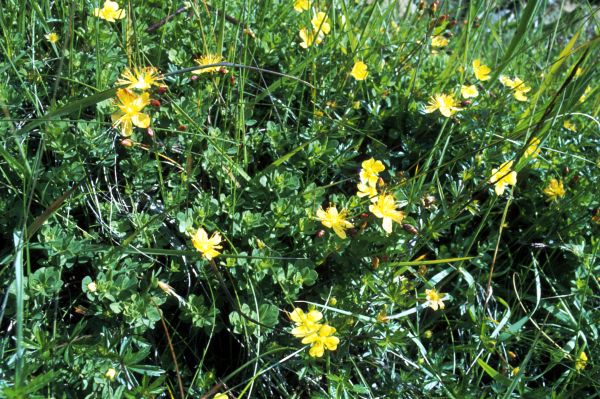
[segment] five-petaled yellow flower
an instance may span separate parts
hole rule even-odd
[[[302,12],[304,10],[309,10],[310,6],[310,1],[308,0],[295,0],[294,5],[294,10],[298,12]]]
[[[381,161],[371,158],[361,163],[362,168],[359,175],[361,183],[369,185],[375,187],[379,178],[379,173],[385,170],[385,166]]]
[[[207,260],[210,260],[221,254],[217,250],[223,248],[220,244],[222,240],[221,236],[219,232],[214,232],[209,239],[207,232],[202,228],[198,228],[196,232],[191,237],[193,245]]]
[[[558,200],[559,197],[563,197],[566,192],[562,181],[554,178],[550,180],[550,181],[547,187],[542,191],[547,195],[549,200],[554,201]]]
[[[331,28],[328,17],[327,17],[326,13],[322,12],[317,12],[311,20],[311,23],[315,32],[317,32],[321,33],[321,32],[326,35],[330,33]]]
[[[489,181],[490,183],[495,185],[495,191],[498,196],[502,195],[508,185],[512,186],[516,185],[517,179],[517,172],[511,170],[513,165],[513,161],[506,161],[498,168],[494,168],[492,171],[492,175]]]
[[[426,289],[425,292],[429,307],[430,307],[435,311],[439,309],[444,309],[445,305],[443,301],[445,297],[445,293],[439,293],[434,289]]]
[[[474,85],[462,85],[461,88],[461,93],[462,97],[466,99],[470,98],[474,98],[478,96],[479,93],[477,87]]]
[[[317,45],[321,43],[323,39],[323,35],[321,31],[319,34],[315,34],[314,32],[310,31],[305,28],[299,30],[299,35],[302,40],[300,46],[305,49],[313,45]]]
[[[437,94],[431,98],[427,107],[423,110],[427,113],[431,113],[437,110],[439,110],[442,115],[446,117],[449,117],[453,115],[457,112],[462,110],[463,108],[457,107],[458,103],[454,98],[452,94]]]
[[[368,68],[367,66],[364,62],[360,61],[356,61],[350,73],[351,76],[360,81],[365,80],[368,75]]]
[[[223,58],[221,55],[211,54],[206,54],[194,60],[199,66],[205,66],[219,63],[223,62]],[[200,74],[214,72],[220,72],[227,73],[227,69],[223,66],[213,66],[199,69],[192,71],[193,74]]]
[[[405,216],[405,213],[396,209],[396,203],[393,195],[382,194],[377,197],[377,202],[369,206],[369,211],[373,213],[377,217],[383,219],[382,224],[383,229],[389,234],[392,232],[392,221],[401,224]]]
[[[117,104],[119,110],[111,116],[115,127],[120,126],[122,134],[125,136],[129,136],[132,134],[133,126],[143,128],[147,128],[150,124],[150,117],[142,112],[143,108],[148,105],[150,101],[149,97],[149,93],[144,93],[140,95],[137,95],[128,89],[118,89],[116,95],[121,104]]]
[[[109,22],[115,22],[115,20],[125,18],[125,12],[123,9],[119,9],[119,5],[115,2],[110,0],[105,0],[104,4],[102,9],[96,7],[94,11],[94,16],[98,17],[105,20]]]
[[[111,381],[113,381],[114,380],[117,373],[115,369],[114,368],[110,368],[106,371],[105,376],[105,377]]]
[[[342,239],[346,238],[345,230],[353,227],[352,223],[346,220],[347,210],[344,209],[338,213],[336,206],[331,206],[324,211],[320,206],[316,213],[318,218],[325,227],[332,228],[338,237]]]
[[[575,132],[577,132],[577,126],[573,122],[566,120],[563,123],[563,127],[568,130]]]
[[[319,322],[323,317],[322,313],[316,310],[312,310],[305,314],[301,308],[296,308],[289,315],[290,319],[296,324],[296,327],[292,330],[292,334],[298,338],[303,338],[311,334],[317,333],[321,326]]]
[[[52,33],[47,34],[44,36],[50,43],[54,44],[58,42],[59,40],[59,35],[54,32],[50,32]]]
[[[520,78],[516,77],[513,80],[503,75],[499,77],[500,82],[505,86],[513,90],[513,95],[516,100],[523,102],[528,100],[525,94],[531,91],[531,87],[527,86]]]
[[[311,344],[311,347],[309,351],[309,355],[313,357],[322,357],[324,353],[325,349],[332,351],[336,350],[339,343],[339,338],[332,335],[336,332],[336,329],[324,323],[317,332],[309,335],[303,338],[302,343],[305,344]]]
[[[357,186],[358,189],[357,196],[362,198],[363,197],[368,197],[372,203],[377,201],[377,194],[378,196],[376,185],[372,185],[363,183],[359,183]]]
[[[490,79],[489,75],[491,71],[491,69],[487,66],[481,63],[480,59],[475,59],[472,64],[473,70],[476,78],[481,81],[486,81]]]
[[[431,37],[431,46],[433,47],[442,48],[440,47],[445,47],[449,44],[449,40],[445,37],[441,35],[436,35]]]
[[[576,359],[575,364],[575,369],[578,371],[584,370],[586,366],[588,361],[588,358],[585,352],[583,350]]]
[[[525,158],[526,157],[535,158],[540,154],[541,150],[540,146],[541,142],[537,137],[532,137],[529,145],[526,149],[524,153]]]
[[[145,67],[141,69],[134,68],[132,72],[129,68],[124,71],[121,76],[121,79],[117,80],[116,85],[126,85],[130,89],[147,90],[151,88],[151,86],[165,86],[157,81],[163,80],[155,67]]]

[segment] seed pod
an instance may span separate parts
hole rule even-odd
[[[410,224],[405,223],[403,224],[402,225],[403,229],[411,234],[416,235],[418,235],[419,232],[418,229],[414,226]]]
[[[380,261],[379,257],[375,256],[371,258],[371,262],[373,269],[377,269],[379,267]]]

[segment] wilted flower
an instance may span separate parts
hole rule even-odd
[[[488,66],[481,64],[481,62],[479,59],[475,59],[472,64],[473,70],[476,78],[481,81],[486,81],[490,79],[489,72],[490,74],[491,70]]]
[[[165,86],[157,81],[164,79],[159,74],[157,69],[153,67],[145,67],[141,69],[134,68],[133,73],[130,69],[126,69],[122,74],[122,78],[116,81],[116,85],[126,85],[130,89],[147,90],[151,88],[151,86]]]
[[[547,187],[542,191],[549,197],[548,199],[552,201],[556,201],[560,197],[564,197],[566,190],[565,192],[564,186],[562,181],[554,178],[550,180],[550,181]]]
[[[324,323],[317,332],[309,335],[303,338],[302,343],[305,344],[311,344],[311,347],[309,351],[309,355],[313,357],[322,357],[324,353],[325,349],[332,351],[336,350],[339,343],[339,338],[332,335],[336,332],[336,329]]]
[[[453,94],[437,94],[434,96],[432,96],[427,107],[423,110],[427,113],[431,113],[437,110],[439,110],[442,115],[446,117],[449,117],[453,115],[457,112],[462,110],[462,108],[457,107],[458,103],[454,98]]]
[[[426,289],[425,292],[429,307],[430,307],[435,311],[439,309],[444,309],[445,305],[443,301],[446,294],[442,293],[438,293],[435,289]]]
[[[198,228],[197,230],[191,238],[194,246],[208,261],[221,254],[217,250],[222,248],[220,244],[222,240],[221,236],[219,232],[214,232],[209,239],[207,232],[202,228]]]
[[[356,61],[354,65],[350,74],[353,77],[357,80],[365,80],[368,75],[368,68],[366,64],[364,62],[360,61]]]
[[[141,128],[147,128],[150,124],[150,117],[146,114],[142,113],[142,109],[149,104],[149,93],[144,93],[138,96],[129,89],[118,89],[116,95],[121,104],[117,104],[119,110],[111,116],[115,127],[120,126],[123,136],[130,136],[134,125]]]
[[[479,93],[477,88],[475,85],[471,85],[465,86],[467,85],[462,85],[461,88],[461,93],[462,97],[466,99],[470,98],[474,98],[478,96]]]
[[[301,28],[299,32],[299,35],[302,40],[300,44],[301,47],[306,49],[306,48],[310,47],[314,44],[317,45],[321,43],[323,38],[323,35],[320,31],[318,35],[311,31],[309,31],[305,28]]]
[[[198,58],[194,60],[198,66],[205,66],[219,63],[223,62],[223,58],[221,55],[211,54],[209,53]],[[220,72],[227,73],[227,69],[222,66],[213,66],[199,69],[192,71],[192,74],[200,74],[214,72]]]
[[[119,4],[113,1],[107,0],[104,3],[103,9],[95,8],[94,12],[94,16],[98,17],[105,20],[109,22],[115,22],[115,20],[125,18],[125,11],[119,8]]]
[[[327,17],[326,13],[322,12],[317,12],[311,20],[311,23],[315,32],[322,33],[326,35],[330,33],[331,28],[328,17]]]
[[[185,300],[175,292],[175,290],[168,284],[164,282],[159,280],[157,284],[160,289],[167,295],[175,297],[181,304],[185,304]]]
[[[47,34],[44,36],[50,43],[54,44],[58,42],[59,40],[59,35],[54,32],[50,32],[52,33]]]
[[[383,219],[382,226],[384,230],[389,234],[392,232],[392,221],[401,224],[405,216],[404,212],[397,210],[394,196],[382,194],[377,198],[377,202],[369,206],[369,210],[377,217]]]
[[[492,170],[492,175],[489,181],[490,183],[495,185],[495,191],[498,196],[502,195],[508,185],[512,186],[516,185],[517,177],[517,172],[511,170],[514,161],[508,161],[503,163],[500,167]]]
[[[347,210],[343,209],[339,214],[336,206],[331,206],[324,211],[321,206],[317,211],[317,217],[325,227],[332,228],[338,237],[342,239],[346,238],[345,230],[353,227],[352,223],[351,223],[346,220]]]

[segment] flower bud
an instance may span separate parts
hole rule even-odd
[[[151,99],[150,101],[150,105],[154,107],[159,107],[161,106],[161,102],[159,100],[155,99]]]
[[[371,258],[371,264],[374,270],[378,268],[380,264],[380,260],[379,257],[375,256]]]
[[[116,375],[116,371],[114,368],[110,368],[106,371],[105,376],[105,377],[111,381],[113,381]]]
[[[199,76],[197,75],[192,75],[190,78],[190,79],[192,82],[198,80],[199,78]]]
[[[318,238],[322,238],[325,234],[325,230],[320,230],[318,231],[317,231],[316,235]]]
[[[411,234],[416,235],[418,235],[419,231],[418,230],[415,226],[405,223],[403,224],[402,225],[403,229]]]
[[[182,131],[182,132],[187,130],[187,126],[182,124],[178,126],[177,130]]]
[[[135,143],[130,139],[126,138],[124,140],[123,138],[120,142],[122,146],[129,148],[133,147]]]
[[[166,93],[167,89],[167,87],[165,86],[159,86],[157,90],[158,94],[162,95],[162,94]]]
[[[95,282],[93,281],[89,283],[88,282],[87,286],[86,286],[89,292],[93,293],[97,291],[97,286]]]
[[[153,129],[150,127],[148,127],[146,131],[149,137],[154,137],[155,134]]]

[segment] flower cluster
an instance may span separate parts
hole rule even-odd
[[[306,49],[314,45],[320,44],[323,40],[325,36],[331,32],[331,26],[330,21],[326,13],[321,11],[314,11],[311,21],[312,29],[304,28],[300,28],[299,35],[302,40],[300,44],[302,48]],[[294,9],[299,12],[310,9],[310,2],[306,0],[295,0]]]
[[[141,128],[149,128],[151,120],[149,115],[143,112],[144,108],[150,103],[150,94],[146,91],[153,86],[164,87],[161,82],[162,78],[155,67],[145,67],[141,68],[127,69],[122,73],[121,77],[116,83],[121,86],[125,86],[125,88],[119,88],[116,93],[118,102],[116,106],[120,109],[112,115],[112,120],[115,127],[120,127],[122,135],[127,137],[131,135],[133,131],[133,126]],[[143,91],[138,95],[134,90]]]
[[[311,344],[309,355],[313,357],[322,357],[324,353],[325,349],[332,351],[336,350],[339,343],[339,338],[334,336],[336,329],[327,324],[322,324],[318,322],[324,317],[320,311],[312,310],[305,314],[301,308],[295,308],[289,315],[290,319],[294,322],[296,326],[291,333],[297,338],[301,338],[303,344]]]

